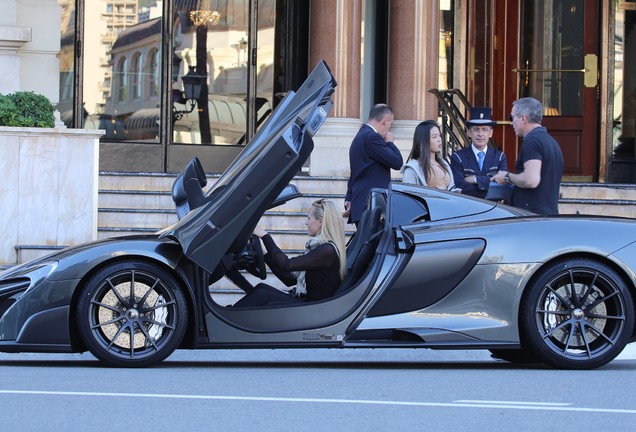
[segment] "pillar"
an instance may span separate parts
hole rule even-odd
[[[427,91],[432,88],[437,88],[439,56],[439,0],[392,0],[390,8],[389,86],[389,105],[393,108],[397,120],[419,120],[437,118],[437,100]]]

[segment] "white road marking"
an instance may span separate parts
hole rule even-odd
[[[459,400],[455,401],[455,403],[483,404],[490,404],[499,405],[503,404],[508,405],[516,405],[539,406],[570,406],[574,404],[570,403],[561,403],[539,402],[513,401],[501,401],[479,400]]]
[[[63,396],[96,397],[149,398],[162,399],[180,399],[213,400],[244,401],[280,402],[291,403],[319,403],[373,405],[430,407],[447,407],[530,410],[562,411],[600,413],[629,414],[636,414],[636,409],[603,408],[587,407],[576,407],[569,404],[542,402],[498,401],[461,400],[449,403],[441,402],[427,402],[405,401],[342,399],[297,398],[289,397],[268,397],[246,396],[212,395],[164,394],[129,393],[90,392],[54,391],[24,390],[0,390],[0,394],[24,395]]]

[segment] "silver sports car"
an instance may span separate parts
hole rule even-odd
[[[541,362],[556,368],[588,369],[606,365],[634,340],[634,295],[636,291],[636,222],[626,219],[565,216],[553,217],[538,216],[496,203],[447,192],[395,183],[387,189],[372,189],[362,221],[347,248],[347,275],[333,297],[316,302],[237,309],[215,302],[208,287],[224,276],[239,283],[246,271],[263,279],[266,270],[259,243],[251,240],[251,233],[266,210],[302,195],[291,182],[313,149],[312,137],[327,117],[336,83],[326,64],[320,63],[297,92],[289,92],[227,171],[207,191],[203,166],[194,158],[174,182],[173,195],[179,222],[155,234],[114,238],[69,248],[35,261],[6,270],[0,277],[0,352],[90,352],[106,364],[124,367],[140,367],[159,363],[177,349],[403,347],[441,349],[487,349],[500,358],[514,362]]]

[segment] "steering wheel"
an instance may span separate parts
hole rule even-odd
[[[251,274],[262,280],[266,279],[266,267],[260,239],[253,234],[249,239],[244,248],[238,256],[235,265],[237,268],[246,270]]]

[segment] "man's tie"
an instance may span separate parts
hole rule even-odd
[[[478,154],[478,163],[480,171],[481,171],[483,167],[483,163],[485,155],[483,151],[479,151]]]

